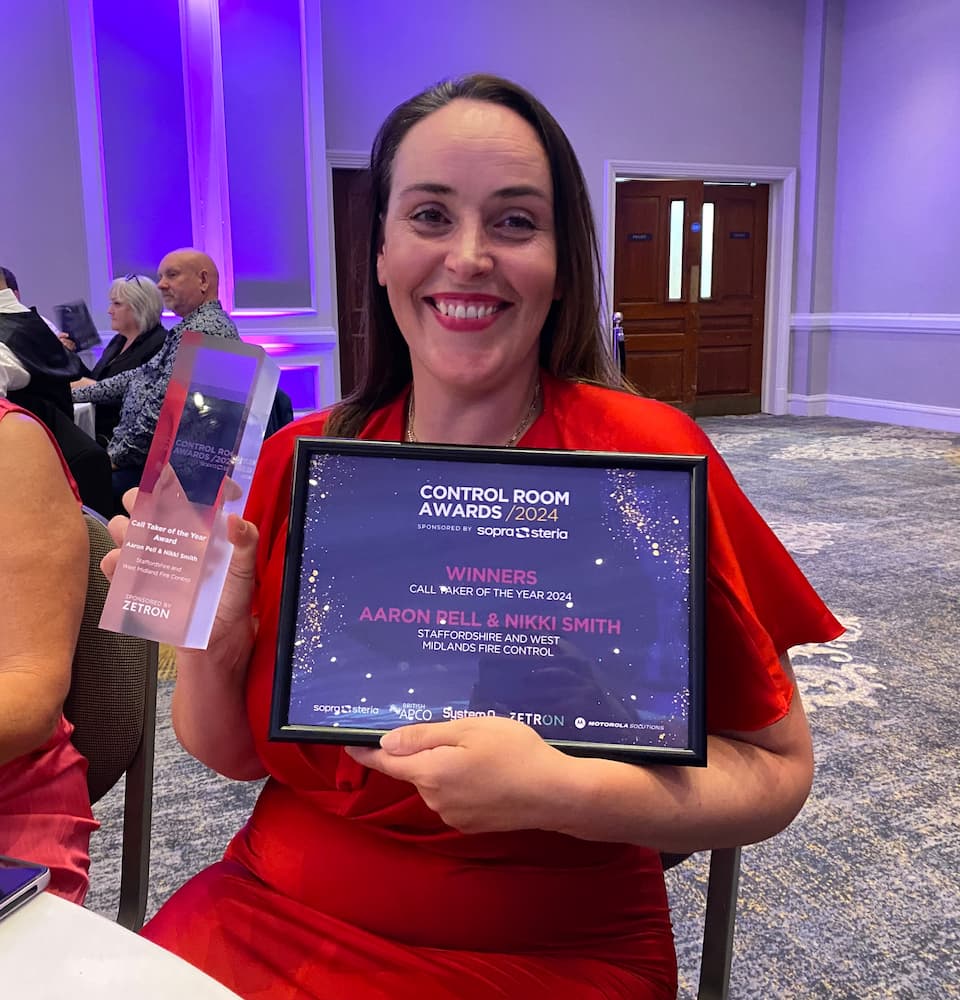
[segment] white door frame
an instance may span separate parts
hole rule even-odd
[[[722,182],[753,181],[770,184],[764,327],[763,364],[761,408],[766,413],[787,414],[791,312],[792,308],[796,203],[796,168],[784,167],[606,160],[601,245],[603,275],[607,294],[612,301],[614,253],[616,178],[643,179],[692,179]],[[604,318],[609,324],[609,314]]]

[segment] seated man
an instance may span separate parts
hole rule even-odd
[[[0,275],[3,279],[5,287],[11,298],[15,300],[18,305],[22,302],[18,281],[14,273],[8,268],[4,267],[0,267]],[[30,308],[29,311],[36,313],[53,333],[59,336],[60,332],[52,321],[45,316],[38,313],[35,308]],[[23,306],[23,310],[29,307]]]
[[[0,268],[0,343],[5,349],[4,357],[6,371],[2,395],[37,416],[51,431],[65,458],[84,504],[107,517],[112,513],[111,470],[106,452],[74,424],[70,384],[84,368],[81,361],[64,348],[57,337],[35,312],[22,305],[6,284],[6,269]]]
[[[73,401],[121,403],[120,417],[108,449],[113,471],[114,512],[123,513],[121,500],[124,492],[139,484],[171,374],[182,335],[185,330],[239,340],[238,330],[218,301],[219,270],[209,256],[191,247],[170,252],[160,263],[157,284],[166,306],[182,318],[168,333],[163,347],[144,365],[97,382],[88,379],[80,380],[73,390]]]

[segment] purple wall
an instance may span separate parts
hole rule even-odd
[[[960,201],[960,5],[952,0],[760,0],[608,0],[594,5],[558,0],[549,9],[528,0],[491,0],[481,5],[445,4],[435,0],[306,2],[306,130],[302,130],[300,99],[283,99],[297,87],[297,0],[250,8],[236,0],[191,0],[189,11],[222,15],[226,48],[212,63],[212,82],[225,84],[226,152],[208,164],[200,149],[201,171],[218,170],[233,188],[225,204],[235,239],[237,304],[255,307],[302,306],[313,282],[318,311],[241,319],[242,332],[301,352],[289,363],[320,357],[325,388],[333,384],[331,276],[326,151],[366,151],[381,119],[399,101],[441,77],[483,69],[510,76],[540,95],[568,131],[584,166],[595,211],[603,207],[605,159],[800,166],[796,310],[818,316],[854,315],[836,324],[799,323],[817,334],[795,338],[791,390],[797,395],[897,400],[932,407],[960,406],[950,384],[925,377],[924,370],[955,371],[960,329],[960,288],[951,271],[960,251],[954,208]],[[0,162],[0,260],[18,272],[27,298],[49,313],[56,302],[84,296],[102,324],[107,271],[97,132],[82,3],[35,0],[5,24],[0,84],[9,96],[3,120],[11,136]],[[125,260],[149,271],[158,241],[178,213],[164,210],[155,194],[140,205],[141,191],[156,192],[166,164],[183,160],[181,136],[169,134],[184,97],[160,80],[159,62],[98,30],[102,81],[110,90],[102,104],[107,202],[115,271]],[[950,323],[875,324],[869,314],[952,313]],[[247,79],[233,57],[256,34],[259,70]],[[90,8],[122,20],[127,8],[117,0],[92,0]],[[192,209],[211,192],[194,184]],[[272,87],[247,86],[267,71]],[[158,114],[157,86],[171,101]],[[247,10],[258,10],[267,21],[249,21]],[[75,14],[73,55],[68,10]]]
[[[954,0],[846,0],[837,163],[832,310],[836,312],[960,313],[960,284],[954,276],[960,253],[960,228],[957,224],[960,184],[960,5]]]
[[[561,0],[545,20],[542,5],[499,0],[480,5],[448,5],[429,0],[374,0],[363,5],[327,0],[322,3],[324,93],[328,149],[367,150],[379,121],[394,104],[442,76],[484,68],[514,77],[542,97],[568,130],[582,159],[596,209],[602,204],[604,158],[787,164],[797,162],[804,0],[734,0],[718,5],[695,0],[613,0],[593,6]],[[1,61],[7,92],[26,96],[6,112],[9,125],[35,138],[32,162],[4,157],[0,172],[4,192],[28,193],[11,201],[0,245],[41,305],[89,294],[66,0],[40,0],[23,6],[4,31],[14,58]],[[182,125],[163,140],[155,130],[183,113],[179,87],[166,86],[168,115],[151,90],[168,75],[134,46],[116,46],[109,20],[125,17],[123,4],[96,0],[101,79],[110,88],[103,105],[107,203],[116,269],[152,270],[159,245],[184,242],[182,234],[157,236],[185,213],[161,206],[165,163],[183,161]],[[287,183],[245,188],[236,172],[237,203],[250,209],[273,200],[280,227],[297,237],[296,264],[305,261],[303,193]],[[262,282],[263,264],[248,253],[269,245],[267,237],[246,247],[237,218],[232,218],[240,255],[254,285]],[[317,245],[315,264],[318,285],[327,282],[327,246]],[[20,81],[39,60],[46,68],[27,97]],[[304,273],[286,267],[282,280],[299,287],[295,299],[303,299]],[[293,146],[282,162],[296,169],[304,153]],[[103,304],[99,280],[90,305],[101,316]],[[180,52],[165,44],[175,71]],[[232,24],[234,5],[225,4],[226,20]],[[314,183],[323,191],[327,178],[315,174]],[[123,116],[133,129],[124,142]],[[39,233],[57,235],[53,248]],[[322,127],[324,109],[313,109]],[[183,188],[182,169],[173,188]],[[230,77],[229,51],[223,66]]]
[[[322,9],[328,149],[367,151],[378,125],[393,106],[439,78],[480,70],[503,74],[530,88],[558,118],[576,147],[590,187],[595,213],[602,207],[604,159],[793,165],[798,161],[804,13],[804,0],[672,0],[608,0],[590,5],[579,0],[561,0],[549,5],[511,0],[489,0],[481,4],[441,3],[436,0],[374,0],[361,4],[324,0]]]
[[[153,275],[165,251],[193,243],[179,10],[167,0],[139,0],[139,18],[129,18],[115,0],[92,0],[93,16],[109,244],[108,264],[111,275],[134,273]],[[93,290],[98,299],[105,298],[107,288]],[[151,24],[150,32],[143,31],[144,22]]]
[[[866,400],[885,400],[912,403],[919,410],[940,407],[956,411],[960,404],[958,377],[960,370],[960,335],[953,333],[850,330],[832,335],[829,354],[829,377],[832,394]],[[955,418],[950,426],[958,428]]]
[[[299,0],[271,0],[270,4],[244,4],[220,0],[220,40],[236,308],[273,309],[310,308],[312,303],[308,225],[308,200],[301,63],[302,54]]]
[[[89,296],[89,287],[69,27],[64,0],[35,0],[18,5],[15,13],[3,18],[0,66],[0,94],[4,95],[2,122],[4,133],[0,167],[0,263],[16,272],[25,301],[52,317],[54,304]]]

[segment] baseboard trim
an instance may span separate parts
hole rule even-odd
[[[869,332],[891,332],[909,334],[960,334],[960,314],[882,313],[794,313],[791,317],[791,328],[800,331],[827,331],[834,333]]]
[[[889,400],[862,398],[831,394],[812,395],[788,394],[788,411],[791,415],[804,416],[832,416],[960,433],[960,409]]]
[[[827,409],[828,397],[824,395],[803,395],[791,393],[788,396],[788,414],[795,416],[824,416],[828,415]]]

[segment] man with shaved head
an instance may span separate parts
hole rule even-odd
[[[159,264],[157,284],[166,307],[181,317],[181,321],[170,330],[160,351],[141,367],[121,373],[99,382],[84,380],[77,383],[73,391],[73,401],[121,403],[120,418],[107,448],[113,467],[113,486],[116,511],[122,512],[121,497],[126,490],[139,484],[183,332],[187,330],[238,340],[238,330],[218,301],[219,274],[216,265],[207,254],[192,248],[183,248],[167,254]]]

